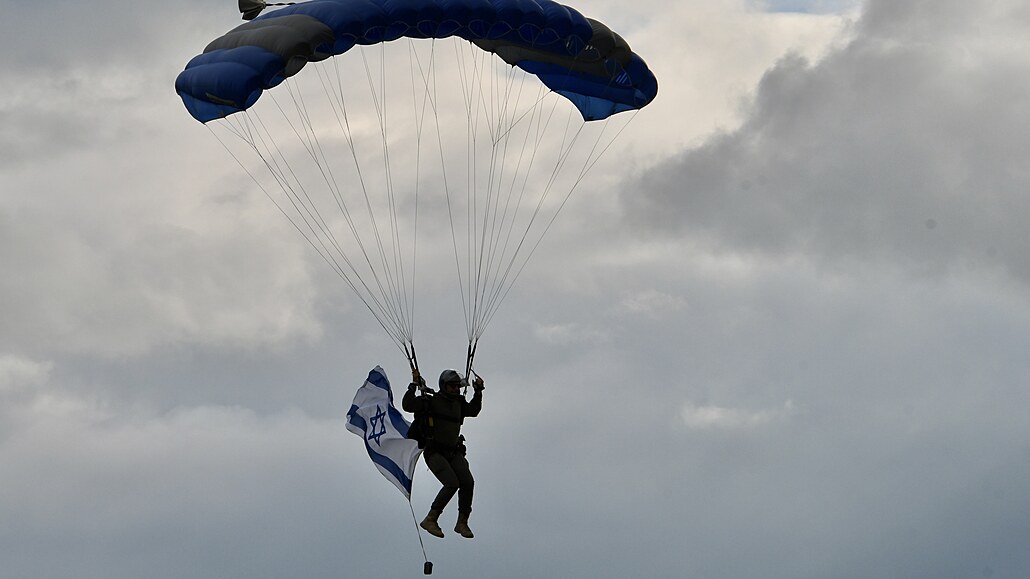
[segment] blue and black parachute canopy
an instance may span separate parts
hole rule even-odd
[[[211,42],[202,53],[191,60],[176,80],[176,89],[190,113],[202,123],[222,118],[253,106],[262,93],[298,73],[306,64],[344,53],[356,45],[371,45],[403,38],[433,38],[460,37],[539,78],[544,85],[573,102],[586,121],[604,119],[619,112],[639,109],[650,103],[657,94],[657,81],[645,62],[631,50],[625,40],[602,23],[585,17],[573,8],[548,0],[311,0],[259,15],[264,2],[247,1],[240,9],[252,19]]]

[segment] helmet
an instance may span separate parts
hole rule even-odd
[[[441,390],[448,384],[456,384],[460,387],[467,387],[468,384],[466,380],[461,377],[456,370],[448,369],[442,372],[439,378],[439,386]]]

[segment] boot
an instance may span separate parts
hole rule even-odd
[[[474,538],[474,534],[468,525],[468,519],[471,513],[466,512],[462,513],[459,513],[457,522],[454,531],[465,538]]]
[[[444,537],[444,533],[438,524],[438,518],[442,511],[431,509],[425,518],[420,524],[420,527],[427,531],[430,534],[437,537],[442,538]]]

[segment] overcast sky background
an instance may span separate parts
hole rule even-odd
[[[1020,0],[717,1],[591,0],[576,7],[621,31],[657,74],[661,93],[614,146],[626,165],[597,171],[592,197],[575,196],[481,343],[477,365],[488,381],[483,414],[465,425],[477,487],[472,542],[450,534],[454,505],[445,515],[446,540],[424,537],[438,577],[933,578],[1026,577],[1030,570],[1030,236],[1030,4]],[[407,504],[371,465],[359,439],[344,430],[343,416],[369,368],[381,363],[398,387],[405,382],[406,362],[370,317],[201,125],[189,118],[173,88],[174,76],[210,40],[237,24],[235,2],[214,0],[177,2],[0,0],[0,268],[0,559],[5,577],[59,578],[394,577],[421,575],[422,556]],[[460,366],[465,346],[455,291],[418,296],[433,307],[418,323],[423,368]],[[420,464],[412,504],[421,518],[438,485]]]

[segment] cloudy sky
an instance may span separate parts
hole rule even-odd
[[[473,540],[424,538],[437,575],[451,577],[933,578],[1026,577],[1030,562],[1030,241],[1030,6],[1019,0],[734,0],[677,2],[592,0],[576,7],[620,30],[657,73],[661,93],[615,144],[620,165],[594,171],[591,195],[575,195],[481,342],[477,365],[488,381],[484,412],[465,427],[477,489]],[[0,436],[0,555],[4,576],[42,578],[401,577],[421,574],[422,555],[407,504],[375,470],[341,420],[356,389],[376,363],[402,383],[407,363],[371,317],[225,153],[216,139],[186,113],[171,85],[189,58],[238,21],[233,1],[197,0],[169,3],[0,0],[0,77]],[[424,369],[461,365],[465,348],[457,293],[428,283],[416,337]],[[421,518],[438,485],[420,465],[412,505]]]

